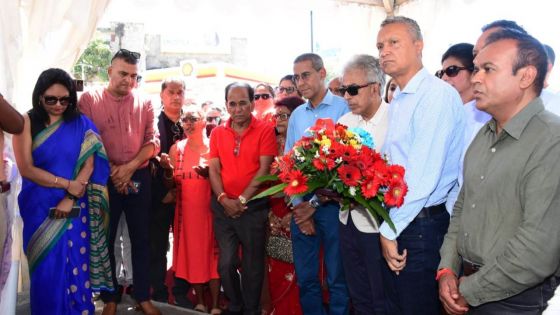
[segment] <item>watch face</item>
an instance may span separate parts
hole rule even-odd
[[[318,201],[316,200],[310,200],[309,203],[312,207],[317,208],[319,205]]]

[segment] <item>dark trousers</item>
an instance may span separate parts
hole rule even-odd
[[[316,235],[309,236],[302,233],[293,219],[291,223],[291,232],[294,262],[300,294],[300,301],[304,314],[327,314],[323,306],[321,284],[318,276],[320,261],[319,253],[322,244],[327,273],[327,280],[329,291],[329,314],[343,315],[348,313],[349,307],[349,300],[340,250],[338,226],[339,222],[338,215],[339,207],[337,203],[328,203],[318,207],[313,216],[315,225]]]
[[[348,290],[355,315],[373,315],[388,314],[386,309],[385,292],[383,286],[382,268],[385,261],[381,253],[380,244],[380,237],[379,233],[365,233],[358,230],[354,224],[351,216],[349,214],[347,224],[339,223],[340,243],[340,249]]]
[[[383,270],[385,290],[390,314],[395,315],[402,314],[429,315],[440,314],[441,310],[438,291],[438,285],[435,278],[440,258],[439,251],[448,227],[450,217],[446,210],[435,215],[414,219],[397,239],[399,252],[407,250],[406,267],[397,275],[391,271],[385,262]]]
[[[513,315],[536,315],[540,314],[546,309],[548,300],[554,295],[554,292],[559,283],[560,278],[553,276],[548,278],[542,283],[532,288],[509,298],[499,301],[486,303],[476,307],[471,307],[468,314],[473,315],[500,315],[504,314]]]
[[[261,205],[255,206],[255,202],[250,202],[246,211],[237,219],[226,217],[223,208],[213,196],[211,204],[214,216],[214,228],[215,236],[219,246],[219,256],[218,269],[223,289],[229,301],[228,310],[233,311],[241,311],[245,314],[261,315],[260,299],[264,276],[265,258],[265,241],[267,226],[268,207],[265,199],[257,200]],[[242,246],[241,263],[239,257],[239,246]],[[241,280],[237,270],[241,266]],[[263,207],[262,202],[266,202]]]
[[[142,302],[150,299],[149,292],[150,287],[149,282],[149,239],[148,235],[149,227],[149,210],[151,203],[151,177],[147,168],[136,170],[131,180],[141,182],[138,194],[123,195],[118,193],[110,181],[108,186],[109,190],[110,213],[109,234],[109,252],[114,286],[117,286],[115,267],[114,244],[119,220],[122,212],[124,211],[126,220],[128,226],[131,243],[134,291],[134,297],[137,302]],[[116,301],[116,293],[110,293],[102,290],[101,297],[104,302],[112,302]]]
[[[150,215],[150,260],[150,280],[153,291],[153,298],[157,300],[165,300],[168,296],[167,288],[165,285],[165,279],[167,271],[167,252],[169,248],[169,228],[173,223],[173,219],[175,204],[165,204],[161,203],[161,199],[157,200],[153,200]]]

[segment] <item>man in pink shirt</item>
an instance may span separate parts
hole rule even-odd
[[[120,215],[124,210],[132,246],[132,254],[134,297],[145,314],[162,314],[150,301],[149,264],[149,209],[151,202],[151,177],[147,167],[149,159],[155,156],[159,149],[159,140],[154,129],[154,112],[151,102],[143,99],[133,92],[138,74],[138,65],[139,53],[121,49],[113,56],[108,72],[110,81],[107,88],[84,93],[79,102],[79,109],[91,119],[98,128],[111,165],[111,179],[108,185],[109,189],[110,211],[109,248],[113,280],[116,288],[117,284],[115,272],[114,243]],[[105,304],[102,315],[111,315],[116,314],[117,295],[104,292],[100,295]]]

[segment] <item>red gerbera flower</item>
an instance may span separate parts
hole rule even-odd
[[[321,155],[319,156],[321,157],[313,159],[313,162],[312,160],[313,165],[317,170],[322,171],[326,169],[328,170],[332,170],[335,166],[334,160],[330,159],[325,156]]]
[[[341,156],[343,152],[345,146],[337,142],[331,142],[331,146],[329,148],[327,156],[332,159],[335,159]]]
[[[380,183],[380,184],[385,185],[387,181],[387,165],[384,160],[381,159],[374,162],[371,167],[366,170],[366,176],[369,177],[373,177],[377,178]]]
[[[367,177],[365,181],[362,183],[361,187],[363,195],[366,198],[371,198],[377,195],[379,188],[381,185],[381,183],[379,179],[375,177]]]
[[[357,167],[349,165],[341,165],[337,170],[338,173],[343,183],[348,186],[355,186],[359,184],[359,181],[361,177],[361,173],[359,169]]]
[[[344,161],[349,162],[350,162],[356,159],[357,157],[357,150],[352,147],[352,145],[342,145],[343,148],[341,156]]]
[[[396,180],[403,181],[405,170],[401,165],[390,165],[387,169],[388,178],[391,180]]]
[[[284,190],[285,193],[290,196],[300,194],[306,192],[308,188],[307,183],[307,179],[300,170],[294,170],[288,173],[286,177],[288,185]]]
[[[402,181],[393,180],[390,184],[388,191],[384,195],[384,201],[387,206],[392,207],[399,207],[403,204],[405,195],[406,195],[408,189],[406,184]]]

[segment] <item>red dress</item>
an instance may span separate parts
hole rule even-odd
[[[299,289],[296,282],[295,269],[294,264],[284,262],[268,257],[268,268],[269,286],[272,308],[271,315],[300,315],[302,312],[299,300]],[[283,198],[273,198],[270,199],[271,210],[275,216],[282,218],[290,212]]]
[[[209,179],[199,176],[192,168],[201,164],[201,154],[191,149],[187,144],[187,139],[177,142],[176,156],[174,156],[175,162],[174,178],[177,189],[177,198],[174,223],[173,262],[173,268],[175,276],[186,280],[191,283],[205,283],[212,279],[219,279],[217,268],[218,260],[218,251],[215,242],[213,227],[213,218],[210,206],[211,188]]]

